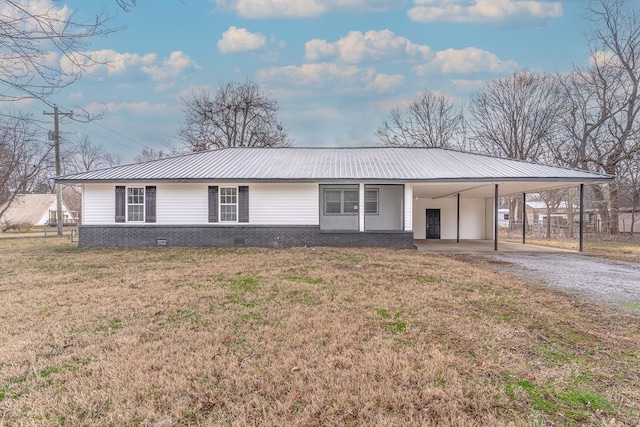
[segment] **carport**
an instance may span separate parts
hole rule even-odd
[[[490,243],[490,250],[497,251],[502,244],[505,251],[525,250],[522,246],[526,244],[526,227],[523,226],[522,241],[519,247],[504,241],[499,246],[498,231],[498,219],[499,197],[518,196],[523,198],[522,221],[525,225],[527,221],[526,200],[528,194],[562,188],[579,187],[579,252],[584,250],[584,184],[602,183],[615,178],[611,176],[559,168],[539,169],[535,175],[530,172],[539,165],[523,162],[514,162],[522,166],[521,176],[514,176],[512,167],[502,171],[503,177],[496,177],[500,170],[491,170],[493,177],[471,177],[416,183],[412,184],[412,204],[414,239],[418,247],[427,250],[432,246],[437,250],[454,250],[455,244],[466,243],[459,249],[482,251],[487,250],[486,246]],[[482,165],[476,164],[476,173],[482,172]],[[567,174],[557,174],[558,169]]]

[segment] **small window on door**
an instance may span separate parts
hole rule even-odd
[[[369,214],[378,215],[378,200],[379,194],[378,189],[366,189],[365,192],[365,213]]]

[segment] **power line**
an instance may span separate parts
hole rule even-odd
[[[54,105],[54,109],[53,113],[43,112],[44,115],[52,115],[54,118],[54,130],[55,152],[56,176],[60,176],[61,172],[60,147],[59,122],[59,116],[61,115],[65,117],[72,117],[73,112],[60,113],[57,106]],[[63,237],[63,223],[62,200],[62,188],[60,184],[56,182],[57,208],[56,212],[57,232],[58,236]]]
[[[100,137],[101,138],[108,140],[121,146],[125,148],[130,148],[130,146],[118,140],[106,135],[99,133],[92,129],[87,129],[86,123],[80,122],[75,122],[75,125],[81,128],[88,133],[91,133]],[[149,149],[151,148],[131,138],[126,138],[138,145],[143,146],[141,147]],[[118,134],[117,132],[110,129],[104,126],[100,125],[100,126],[114,133]],[[94,124],[98,124],[95,121]]]

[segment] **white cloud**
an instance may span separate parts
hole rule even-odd
[[[370,30],[365,33],[358,31],[352,31],[346,36],[333,43],[320,39],[313,39],[305,44],[305,56],[308,61],[315,61],[325,59],[329,57],[338,57],[341,61],[354,64],[369,60],[390,60],[408,57],[418,57],[425,60],[429,55],[431,50],[428,46],[415,44],[403,37],[395,35],[392,31],[387,29],[379,31]]]
[[[152,53],[142,55],[127,53],[121,53],[108,49],[85,52],[75,54],[71,57],[61,57],[60,64],[63,71],[71,73],[77,72],[77,65],[82,65],[89,73],[102,74],[115,75],[123,72],[130,67],[140,66],[154,63],[157,59],[156,55]]]
[[[481,23],[488,22],[497,22],[517,18],[537,21],[557,18],[563,15],[563,10],[561,2],[557,1],[527,0],[414,0],[414,7],[409,10],[407,14],[411,20],[419,22],[435,22],[439,21],[460,23],[477,22]]]
[[[190,70],[196,70],[201,69],[197,64],[181,51],[175,51],[160,63],[156,54],[152,53],[141,55],[130,53],[121,53],[109,49],[77,53],[72,58],[62,57],[60,61],[60,66],[64,72],[72,73],[76,72],[79,64],[83,66],[88,73],[101,77],[105,74],[111,76],[124,73],[133,68],[137,69],[150,76],[152,80],[159,84],[155,89],[163,89],[172,85],[174,80],[182,74]]]
[[[256,19],[280,17],[291,18],[305,18],[318,16],[326,13],[338,11],[357,11],[378,12],[400,7],[404,4],[404,0],[211,0],[216,4],[218,9],[235,11],[242,18]]]
[[[162,65],[157,65],[143,66],[142,71],[150,75],[153,80],[158,82],[177,78],[181,74],[190,70],[196,70],[201,69],[197,64],[181,51],[175,51],[170,54],[169,58],[163,60]]]
[[[403,77],[399,75],[378,74],[373,68],[363,68],[352,65],[346,65],[331,63],[318,63],[314,64],[304,64],[300,66],[273,67],[260,71],[258,75],[259,79],[303,87],[328,88],[341,88],[347,91],[362,90],[368,90],[387,91],[403,82]]]
[[[449,49],[437,52],[434,59],[427,63],[414,67],[414,71],[419,75],[423,75],[432,70],[438,70],[444,74],[461,74],[483,72],[498,73],[511,71],[516,69],[518,65],[515,61],[510,60],[504,61],[500,59],[493,53],[473,47],[462,49]]]
[[[396,75],[379,74],[375,76],[375,77],[371,85],[372,88],[380,92],[386,92],[395,87],[401,85],[404,81],[404,76],[396,74]]]
[[[238,13],[238,15],[244,18],[262,18],[285,17],[309,17],[321,15],[327,11],[326,7],[321,0],[213,0],[219,8],[230,9]]]
[[[223,33],[221,38],[217,43],[218,48],[221,53],[243,52],[261,49],[266,45],[266,36],[260,33],[252,33],[247,30],[248,29],[231,26],[228,30]]]
[[[619,60],[612,51],[595,51],[589,58],[589,63],[592,65],[609,65],[614,64],[619,65]]]
[[[52,29],[58,32],[62,31],[66,22],[72,14],[72,10],[67,6],[60,7],[50,0],[32,0],[19,2],[18,3],[20,7],[13,6],[10,2],[2,2],[0,5],[0,15],[14,20],[13,25],[21,25],[24,30],[28,32],[33,32],[37,34],[41,34],[42,30],[35,19],[31,19],[32,16],[47,15],[52,19],[48,22],[54,27]]]

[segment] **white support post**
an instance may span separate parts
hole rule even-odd
[[[365,184],[360,182],[359,187],[359,203],[358,208],[359,214],[359,231],[365,231]]]

